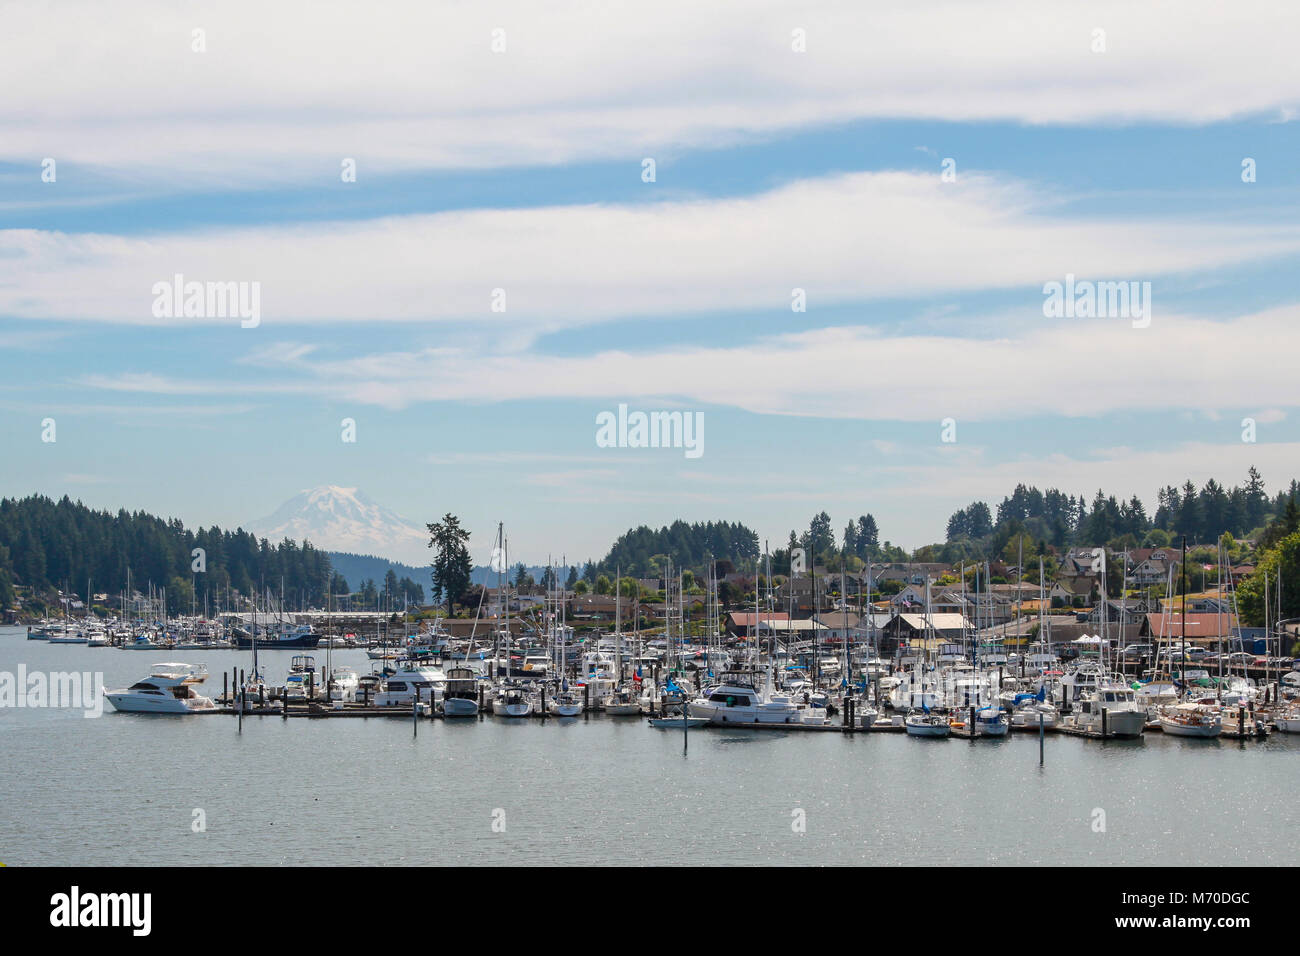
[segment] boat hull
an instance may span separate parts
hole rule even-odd
[[[641,713],[641,707],[638,701],[633,703],[605,703],[604,708],[605,714],[611,716],[639,716]]]
[[[465,698],[445,698],[442,703],[443,714],[447,717],[470,717],[477,716],[479,712],[479,705],[477,700]]]
[[[1184,724],[1162,718],[1160,722],[1161,730],[1168,735],[1181,737],[1206,739],[1220,736],[1223,728],[1218,724]]]
[[[118,694],[106,693],[106,697],[115,710],[125,713],[136,713],[174,715],[184,715],[214,710],[216,706],[205,697],[206,706],[187,706],[186,702],[173,698],[149,698],[132,694]]]
[[[258,649],[266,649],[270,650],[283,649],[317,648],[320,640],[319,634],[305,634],[283,639],[258,639],[256,643]],[[235,635],[234,640],[236,649],[251,649],[254,640],[250,637]]]
[[[928,738],[947,738],[951,730],[947,724],[920,724],[906,723],[906,731],[909,736]]]
[[[532,712],[532,703],[508,703],[500,701],[494,701],[492,706],[494,715],[513,718],[521,718],[530,716]]]
[[[709,718],[701,717],[679,717],[653,718],[647,721],[652,728],[664,730],[686,730],[702,728],[708,726],[711,722]]]

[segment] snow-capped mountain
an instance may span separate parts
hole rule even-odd
[[[274,543],[286,537],[299,541],[306,537],[317,549],[378,556],[414,564],[425,564],[428,559],[427,545],[429,537],[425,528],[374,502],[355,488],[322,486],[302,491],[284,503],[270,515],[252,523],[248,530]]]

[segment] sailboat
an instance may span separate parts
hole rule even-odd
[[[602,701],[602,708],[608,716],[639,716],[641,712],[640,691],[630,682],[623,681],[621,596],[622,592],[621,566],[616,569],[616,613],[614,633],[614,675],[618,682],[614,688]]]

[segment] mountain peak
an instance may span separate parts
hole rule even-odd
[[[318,549],[375,555],[416,564],[426,561],[428,535],[424,527],[376,503],[357,488],[332,485],[323,485],[300,491],[269,515],[252,523],[249,530],[274,542],[286,537],[298,540],[307,539]]]

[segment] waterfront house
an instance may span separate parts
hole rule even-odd
[[[1099,590],[1096,574],[1085,576],[1070,576],[1059,578],[1053,583],[1049,596],[1053,606],[1082,607],[1091,603],[1094,593]]]

